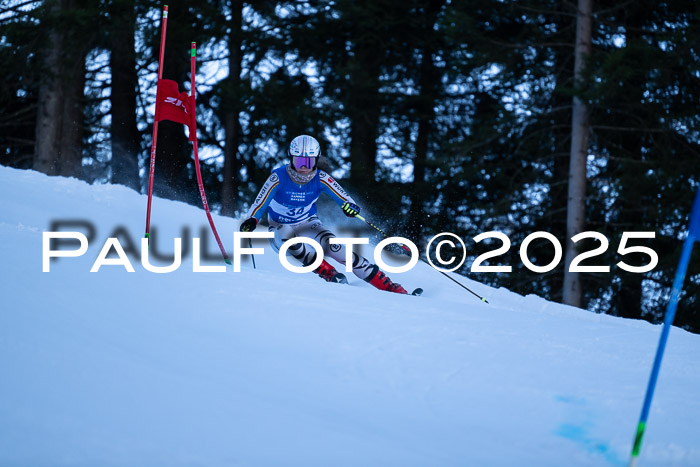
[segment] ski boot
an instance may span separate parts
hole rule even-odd
[[[368,277],[364,279],[367,282],[380,290],[382,290],[402,294],[408,294],[407,290],[403,288],[400,284],[392,282],[391,279],[382,272],[377,265],[373,265],[373,270]]]
[[[331,265],[324,260],[323,260],[321,264],[317,269],[312,272],[316,273],[320,277],[328,282],[339,283],[345,284],[348,282],[344,274],[340,273]]]

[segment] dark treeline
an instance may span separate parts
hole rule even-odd
[[[167,2],[170,11],[163,77],[189,85],[189,42],[198,42],[197,110],[202,171],[211,205],[224,215],[240,217],[271,169],[283,162],[289,139],[304,132],[321,140],[327,165],[362,205],[365,213],[394,233],[410,237],[420,246],[438,232],[453,232],[466,241],[469,255],[460,272],[468,275],[475,258],[502,245],[497,239],[476,243],[471,239],[482,232],[501,231],[512,241],[509,251],[482,264],[513,266],[510,273],[471,274],[481,282],[576,305],[598,312],[659,322],[665,310],[700,173],[700,35],[697,3],[689,0],[616,2],[605,0],[554,1],[344,0],[296,1],[174,0]],[[119,183],[144,193],[147,186],[162,4],[148,0],[3,0],[0,12],[0,59],[6,82],[0,90],[0,164],[82,179],[92,183]],[[154,194],[198,204],[192,149],[181,124],[160,123]],[[571,232],[597,231],[610,240],[603,252],[580,263],[585,266],[610,266],[610,272],[565,273],[564,259],[551,271],[536,274],[525,266],[518,252],[527,236],[540,230],[554,235],[571,257],[601,246],[593,237],[571,243]],[[700,333],[700,266],[695,252],[675,322]],[[623,232],[655,232],[655,239],[629,239],[626,246],[652,247],[660,261],[650,272],[631,273],[618,265],[643,266],[651,260],[645,253],[620,254]],[[552,243],[540,238],[528,247],[529,261],[542,267],[555,259]]]

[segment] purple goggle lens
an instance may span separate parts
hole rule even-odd
[[[315,157],[295,156],[293,158],[293,164],[295,168],[299,168],[304,167],[311,169],[315,168]]]

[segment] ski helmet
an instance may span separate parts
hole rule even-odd
[[[301,135],[294,138],[289,145],[288,153],[292,167],[295,170],[304,166],[310,169],[316,169],[317,160],[321,154],[321,150],[319,142],[314,137],[306,135]]]

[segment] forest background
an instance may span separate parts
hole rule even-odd
[[[286,145],[297,134],[311,134],[320,140],[328,169],[363,207],[363,212],[390,233],[408,237],[421,246],[436,233],[451,232],[466,240],[469,255],[460,272],[482,282],[609,314],[658,322],[662,319],[686,231],[693,198],[700,184],[700,39],[698,2],[687,0],[655,1],[566,1],[334,0],[305,1],[169,0],[168,33],[163,75],[189,91],[190,42],[198,43],[197,106],[200,164],[210,205],[221,214],[240,219],[271,170],[286,161]],[[0,10],[0,65],[6,80],[0,91],[0,164],[100,183],[119,183],[145,194],[147,187],[163,3],[146,0],[2,0]],[[192,149],[182,124],[160,122],[154,184],[155,195],[199,205]],[[519,258],[518,249],[527,236],[538,231],[552,232],[566,249],[566,258],[548,273],[533,273]],[[655,232],[654,240],[635,240],[658,253],[659,264],[648,273],[630,273],[619,267],[622,232]],[[700,333],[700,263],[694,253],[675,324]],[[513,272],[469,274],[475,257],[501,246],[498,240],[475,243],[472,238],[487,231],[505,232],[513,246],[489,264],[512,265]],[[581,264],[610,266],[610,272],[571,273],[566,266],[575,255],[602,246],[592,237],[573,244],[570,237],[582,231],[599,231],[610,241],[605,251]],[[541,239],[529,244],[528,255],[533,264],[546,265],[555,257],[551,242]],[[647,254],[635,253],[624,256],[625,264],[640,266],[650,263]]]

